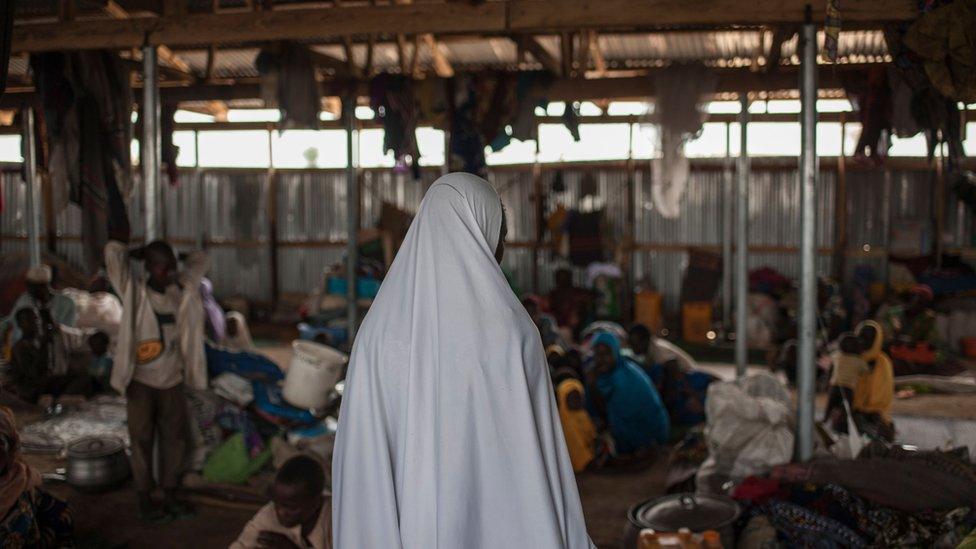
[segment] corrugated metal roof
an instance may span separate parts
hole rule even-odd
[[[674,61],[682,62],[699,61],[718,66],[748,66],[760,54],[768,56],[773,35],[769,30],[748,29],[744,30],[699,31],[672,31],[652,33],[608,33],[599,35],[600,50],[610,69],[644,68],[662,66]],[[453,38],[439,42],[438,46],[456,70],[473,70],[482,68],[513,69],[517,66],[518,47],[511,39],[503,37]],[[882,31],[847,31],[841,33],[839,43],[839,63],[881,62],[888,59]],[[214,63],[214,77],[223,79],[258,77],[253,61],[260,49],[225,46],[218,49]],[[373,67],[380,72],[400,72],[398,48],[393,42],[380,42],[374,47]],[[188,49],[175,52],[190,65],[194,73],[201,75],[206,71],[207,49]],[[343,61],[347,58],[345,46],[334,44],[312,46],[316,51]],[[556,36],[539,36],[538,41],[556,59],[560,58],[560,38]],[[782,58],[784,63],[798,63],[795,53],[797,41],[795,37],[783,43]],[[9,74],[22,75],[28,70],[26,57],[12,57]],[[355,43],[353,47],[354,62],[361,67],[366,63],[367,47],[366,43]],[[422,44],[419,51],[420,67],[429,68],[433,63],[430,48]],[[409,39],[403,51],[408,61],[413,59],[414,42]],[[822,48],[824,36],[821,32],[818,37]]]

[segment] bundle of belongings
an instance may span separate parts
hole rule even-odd
[[[708,448],[708,456],[697,474],[698,491],[708,493],[721,493],[724,483],[768,472],[773,466],[789,463],[793,456],[794,444],[794,412],[790,395],[785,386],[773,375],[760,373],[729,382],[712,383],[707,390],[705,440]]]
[[[858,458],[845,460],[830,459],[774,467],[768,475],[748,477],[735,487],[731,495],[745,508],[737,526],[739,547],[956,547],[976,526],[973,504],[976,499],[976,469],[965,450],[919,452],[874,443],[862,451]]]

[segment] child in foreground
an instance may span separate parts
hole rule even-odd
[[[269,549],[332,549],[331,517],[332,509],[330,496],[325,493],[325,476],[323,465],[311,457],[300,455],[287,460],[278,471],[272,489],[272,501],[259,510],[245,527],[236,541],[230,545],[230,549],[250,549],[254,548]]]

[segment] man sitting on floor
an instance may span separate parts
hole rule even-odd
[[[331,497],[325,493],[325,477],[323,465],[309,456],[299,455],[287,460],[278,471],[272,489],[272,502],[264,506],[245,527],[236,541],[230,545],[230,549],[273,548],[278,549],[328,549],[332,548],[331,531]]]
[[[71,357],[88,353],[89,338],[97,337],[100,332],[88,332],[57,324],[46,310],[42,308],[40,318],[33,308],[22,308],[15,313],[15,318],[22,337],[14,346],[11,355],[10,373],[11,381],[10,390],[21,398],[33,403],[42,395],[51,394],[56,398],[63,394],[77,394],[90,395],[92,391],[92,381],[87,371],[87,359],[82,367],[75,367]]]
[[[10,317],[0,320],[0,340],[3,340],[8,328],[13,327],[12,345],[17,343],[23,336],[14,318],[17,311],[26,308],[49,311],[52,318],[58,325],[74,327],[77,317],[76,306],[73,300],[68,296],[51,288],[52,276],[51,266],[41,265],[29,269],[26,275],[27,292],[19,297],[12,308]]]

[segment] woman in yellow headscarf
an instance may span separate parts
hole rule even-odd
[[[879,424],[879,433],[883,438],[890,439],[893,432],[891,417],[891,407],[894,397],[894,376],[892,362],[888,356],[882,349],[884,334],[880,324],[871,320],[867,320],[858,325],[856,333],[861,340],[864,350],[862,357],[872,369],[861,377],[856,387],[852,406],[856,417],[861,417],[867,424]]]

